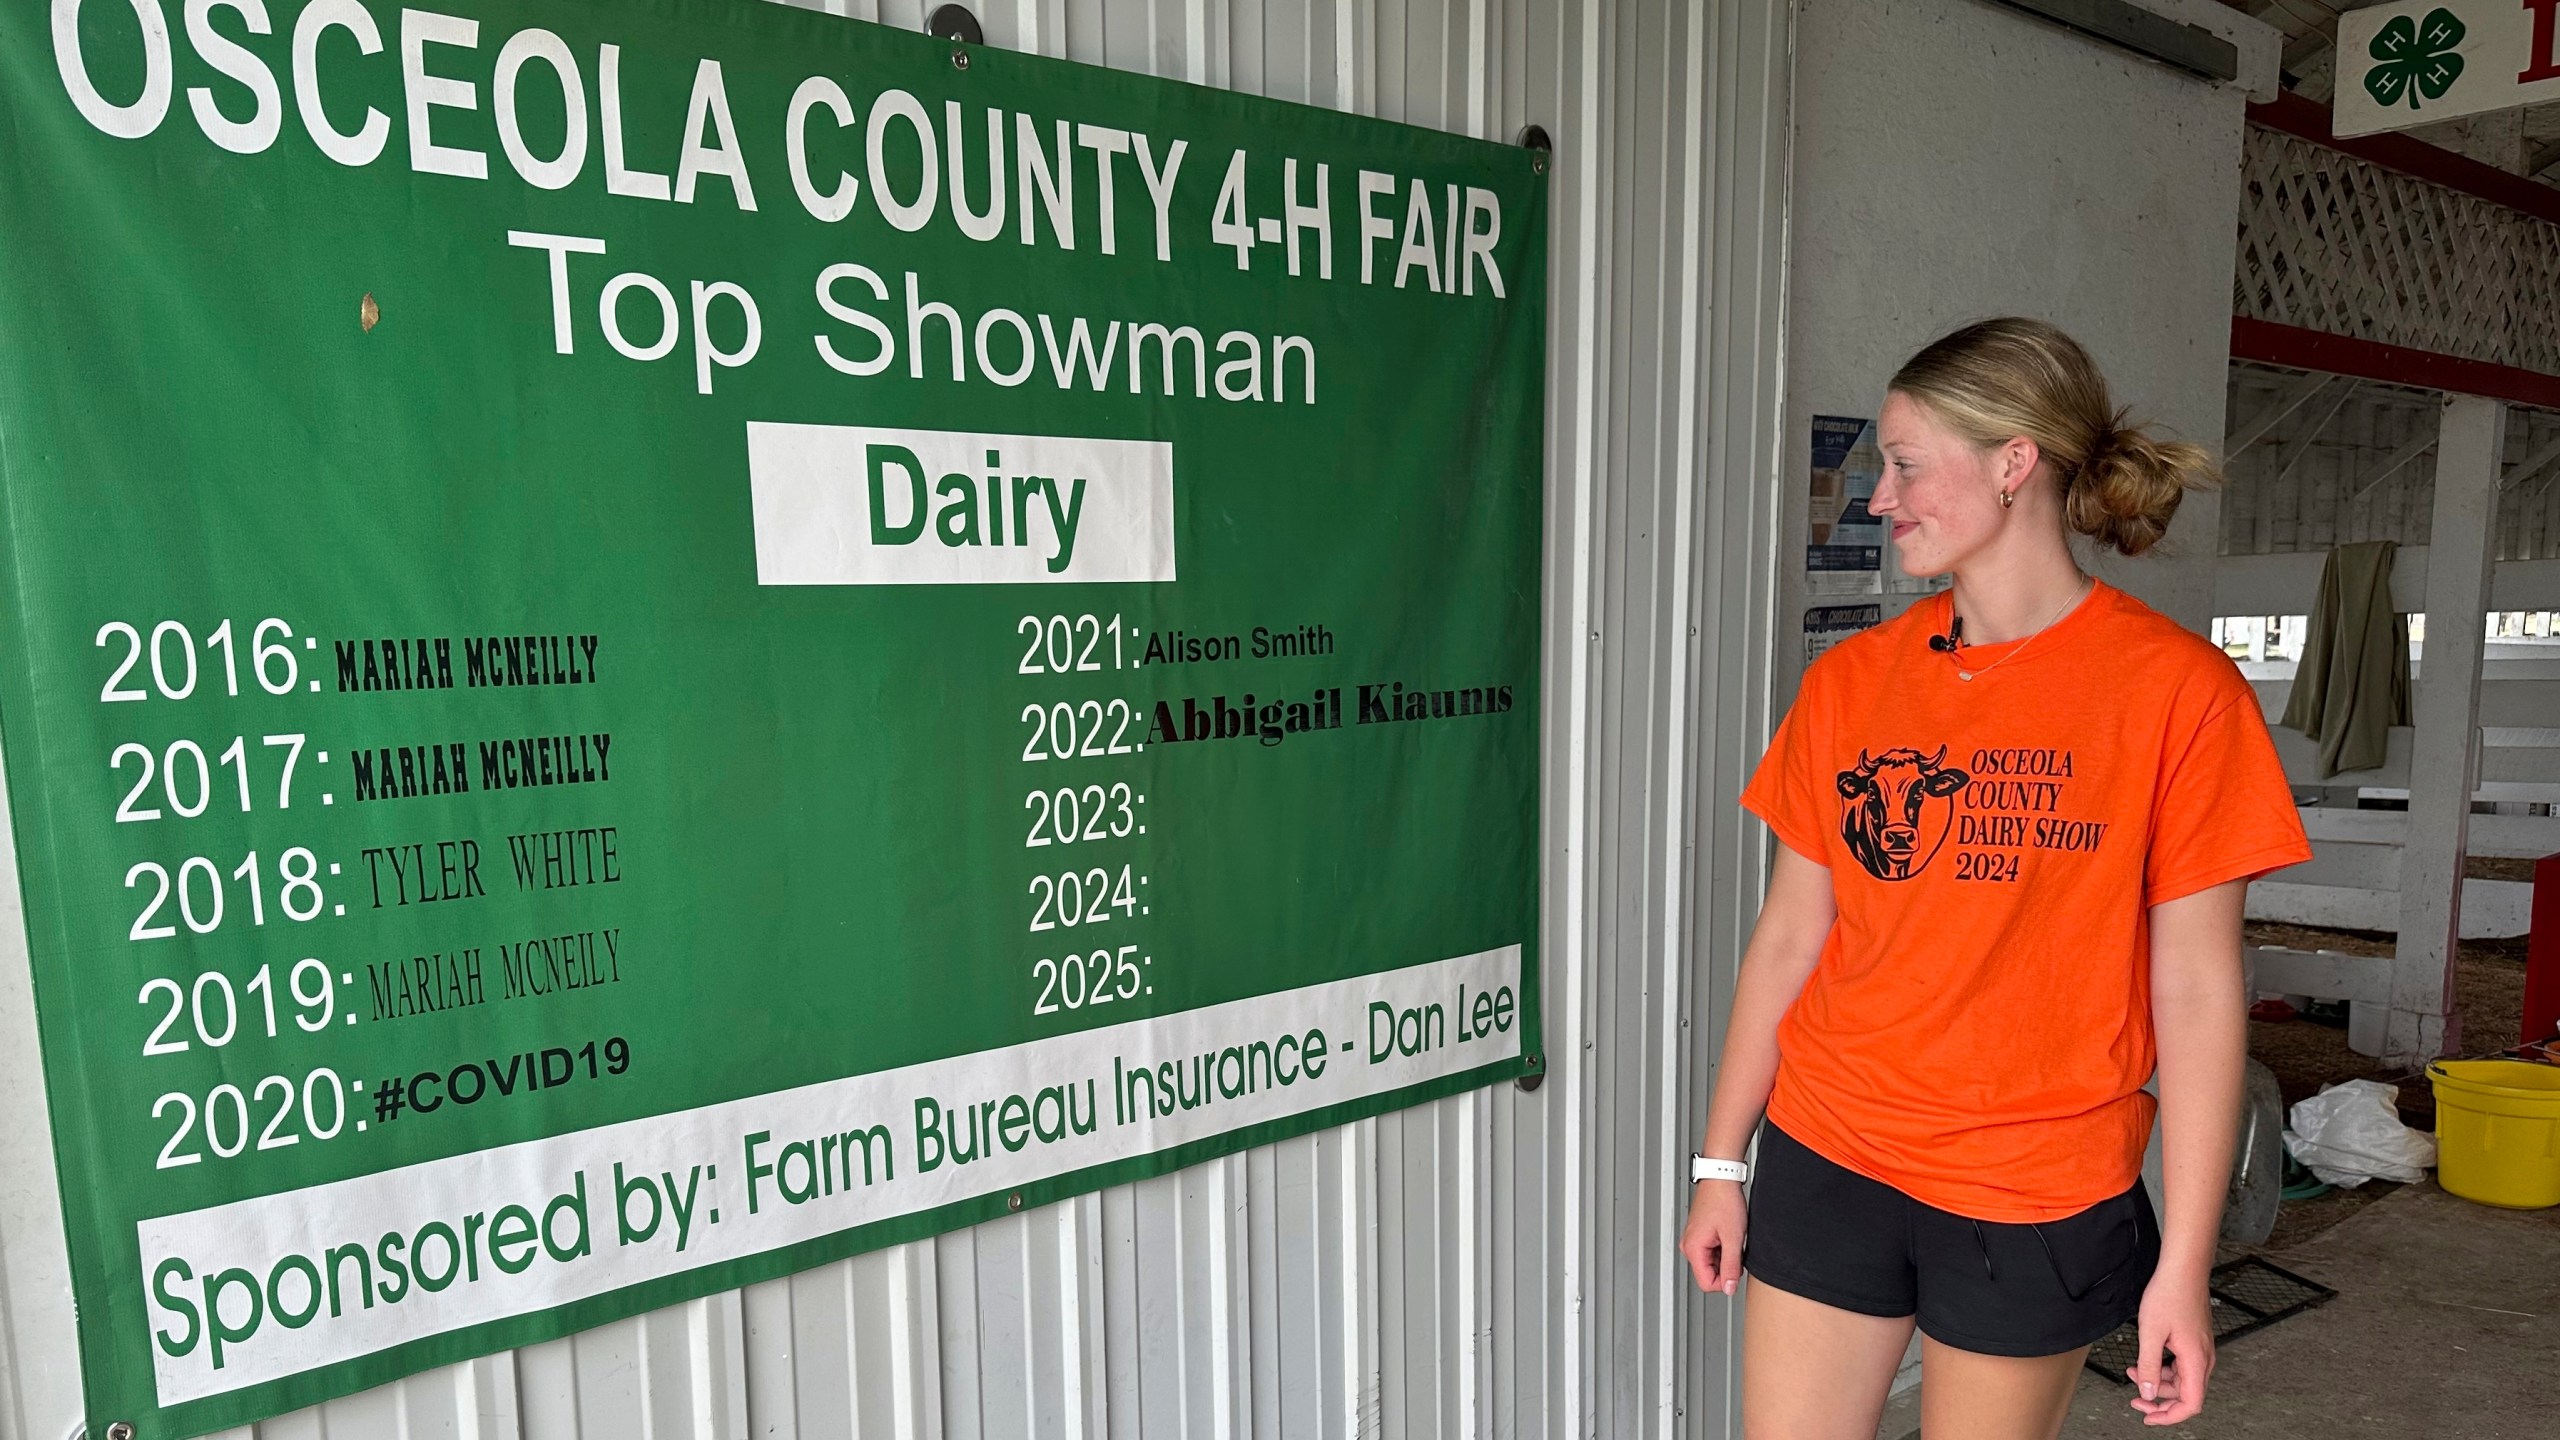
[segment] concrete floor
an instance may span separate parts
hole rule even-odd
[[[2267,1260],[2339,1291],[2328,1304],[2222,1346],[2203,1415],[2181,1427],[2150,1428],[2126,1405],[2127,1389],[2085,1373],[2064,1440],[2143,1436],[2197,1440],[2384,1440],[2548,1440],[2560,1430],[2560,1209],[2521,1213],[2478,1206],[2449,1195],[2430,1182],[2404,1187],[2290,1250],[2266,1253]],[[1896,1440],[1918,1433],[1917,1394],[1898,1397],[1879,1434]]]

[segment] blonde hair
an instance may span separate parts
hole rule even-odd
[[[1968,325],[1928,345],[1903,365],[1888,387],[1925,406],[1939,420],[1978,446],[1993,447],[2021,435],[2034,441],[2058,478],[2066,525],[2128,556],[2143,554],[2162,537],[2187,490],[2218,486],[2221,474],[2210,452],[2190,442],[2154,438],[2111,404],[2106,382],[2084,348],[2059,328],[2040,320],[2007,316]]]

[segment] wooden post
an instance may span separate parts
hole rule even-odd
[[[2479,703],[2506,414],[2504,403],[2470,396],[2447,396],[2441,414],[2427,571],[2425,640],[2414,695],[2415,740],[2410,761],[2409,810],[2400,881],[2400,920],[2382,1057],[2386,1064],[2417,1066],[2460,1044],[2453,1003],[2453,975],[2470,810],[2478,772]]]

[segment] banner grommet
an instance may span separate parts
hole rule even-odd
[[[937,6],[928,18],[927,33],[937,38],[975,45],[984,44],[983,31],[979,21],[965,5],[953,3]],[[958,68],[966,68],[965,61],[954,60]]]

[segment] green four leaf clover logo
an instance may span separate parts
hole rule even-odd
[[[2463,71],[2464,60],[2455,50],[2468,33],[2465,24],[2449,10],[2436,7],[2419,22],[2406,15],[2395,17],[2382,27],[2368,48],[2375,63],[2364,75],[2364,87],[2382,106],[2395,106],[2405,94],[2412,109],[2418,109],[2420,93],[2429,101],[2440,100]]]

